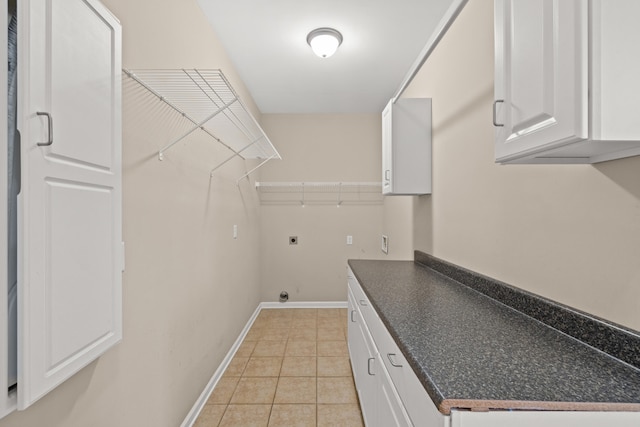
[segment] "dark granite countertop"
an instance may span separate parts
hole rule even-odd
[[[350,260],[349,265],[380,317],[440,412],[447,414],[453,407],[477,410],[498,409],[520,409],[640,411],[640,369],[617,359],[440,273],[412,261],[382,261]]]

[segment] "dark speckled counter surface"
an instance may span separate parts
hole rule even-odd
[[[411,261],[382,261],[350,260],[349,265],[375,309],[441,413],[449,413],[452,408],[464,408],[476,410],[499,409],[519,409],[640,411],[640,369],[611,356],[450,278],[432,269]]]

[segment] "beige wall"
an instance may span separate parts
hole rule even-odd
[[[492,115],[493,87],[493,0],[471,0],[423,68],[404,96],[433,97],[434,143],[433,152],[434,178],[433,195],[417,198],[414,210],[414,236],[416,248],[476,271],[640,331],[640,196],[640,156],[594,165],[521,165],[503,166],[494,164]]]
[[[346,261],[350,258],[384,259],[412,258],[411,210],[405,208],[410,199],[380,200],[379,204],[359,205],[345,203],[339,208],[332,202],[320,204],[307,203],[304,208],[294,200],[299,194],[289,197],[291,204],[261,204],[260,218],[262,273],[262,301],[276,301],[281,290],[289,291],[290,301],[346,301]],[[261,181],[346,182],[381,181],[381,120],[379,114],[304,115],[263,115],[263,125],[283,156],[283,160],[271,162],[262,169],[260,177]],[[391,252],[385,256],[380,249],[381,233],[388,233],[391,243]],[[397,213],[405,222],[386,224],[387,212]],[[294,246],[287,243],[290,235],[298,236],[299,244]],[[353,245],[346,245],[346,235],[353,235]]]
[[[227,153],[200,132],[168,151],[164,163],[157,160],[157,149],[185,128],[185,124],[140,86],[125,77],[123,86],[124,104],[123,130],[124,192],[124,239],[126,243],[126,271],[124,275],[124,341],[25,411],[14,413],[0,421],[1,427],[73,427],[178,426],[185,417],[259,302],[258,203],[251,183],[245,181],[238,187],[234,182],[246,169],[243,161],[230,162],[209,179],[209,169]],[[123,23],[124,68],[221,68],[241,93],[245,102],[250,100],[195,0],[105,0],[106,4]],[[239,240],[232,240],[232,224],[239,225]]]

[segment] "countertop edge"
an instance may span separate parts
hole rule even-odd
[[[480,412],[492,410],[524,410],[539,411],[543,410],[548,411],[574,411],[597,412],[640,412],[640,403],[614,403],[592,402],[571,402],[559,401],[555,402],[541,401],[498,400],[479,400],[457,399],[444,399],[438,407],[438,410],[445,415],[449,415],[453,409],[459,409]]]

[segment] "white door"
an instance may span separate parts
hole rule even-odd
[[[18,408],[24,409],[120,341],[122,336],[121,273],[123,269],[121,203],[121,31],[119,22],[97,0],[19,0],[19,38],[20,128],[22,135],[23,180],[20,206],[19,307],[19,351]]]
[[[496,126],[496,161],[508,161],[526,154],[531,154],[551,146],[559,146],[588,138],[588,3],[580,0],[496,0],[495,5],[496,75],[495,87],[494,122]]]

